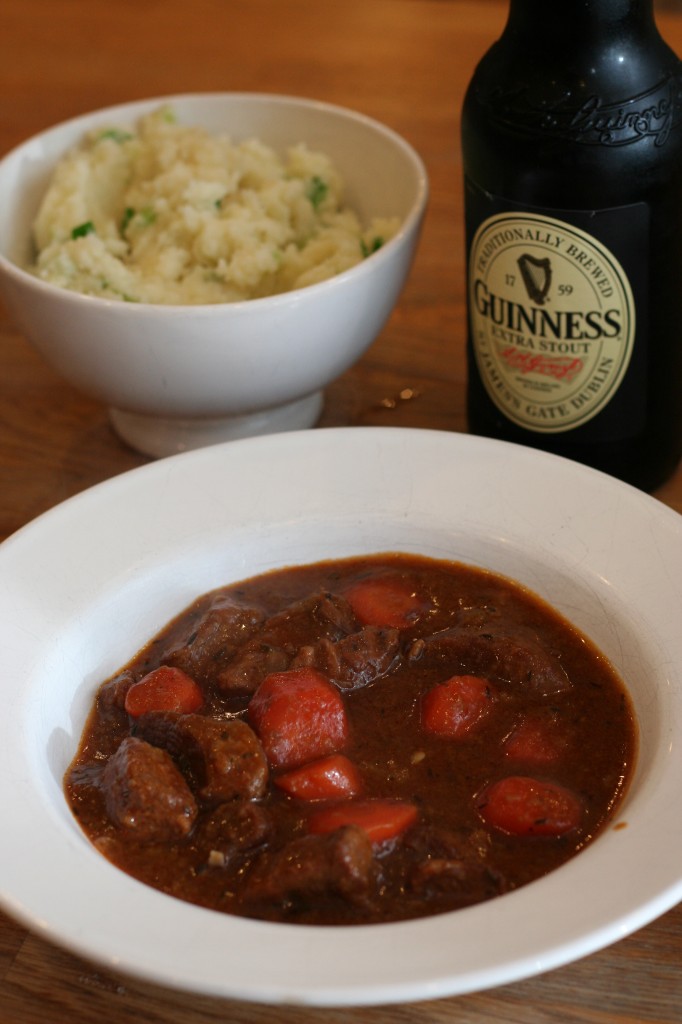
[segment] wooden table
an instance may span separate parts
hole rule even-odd
[[[407,137],[422,154],[430,174],[432,195],[416,265],[394,316],[363,360],[329,388],[320,426],[374,424],[464,430],[464,252],[458,131],[460,101],[476,61],[501,28],[507,8],[503,0],[67,0],[5,0],[0,11],[0,153],[55,122],[104,105],[172,92],[227,90],[272,91],[312,96],[355,108],[380,119]],[[0,1024],[120,1024],[130,1021],[200,1024],[221,1021],[255,1024],[434,1024],[441,1022],[527,1024],[682,1022],[682,906],[642,931],[583,961],[535,979],[467,997],[399,1007],[324,1011],[230,1003],[168,991],[116,976],[59,950],[0,914]],[[105,409],[66,386],[41,362],[5,315],[0,315],[0,540],[58,502],[104,479],[146,462],[111,432]],[[682,18],[678,0],[660,0],[660,24],[669,41],[682,53]],[[659,499],[682,512],[681,470],[656,494]]]

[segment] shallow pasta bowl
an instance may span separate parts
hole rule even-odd
[[[0,549],[0,623],[5,711],[0,727],[0,806],[6,826],[0,851],[0,900],[5,909],[46,938],[117,971],[195,992],[274,1003],[357,1005],[429,999],[492,987],[555,968],[618,940],[669,909],[682,898],[682,821],[670,811],[676,805],[682,762],[682,642],[678,625],[682,600],[682,519],[655,500],[599,473],[545,454],[484,439],[427,431],[360,428],[283,434],[221,445],[163,460],[109,481],[59,506],[13,536]],[[97,685],[130,658],[157,630],[203,592],[274,568],[389,549],[451,559],[487,568],[516,579],[552,604],[592,639],[620,672],[631,694],[639,726],[640,748],[634,779],[612,825],[571,862],[521,889],[476,907],[417,921],[342,928],[272,924],[232,917],[191,906],[137,883],[101,857],[81,833],[66,804],[61,779],[76,748]],[[314,483],[303,496],[300,476]]]
[[[150,455],[164,455],[228,439],[312,426],[320,415],[325,387],[354,363],[373,342],[390,316],[411,268],[428,197],[428,180],[421,158],[407,142],[389,128],[356,112],[307,99],[273,95],[218,93],[160,97],[96,111],[58,125],[25,142],[0,160],[0,292],[20,329],[50,365],[78,389],[107,405],[116,431],[133,446]],[[344,203],[366,224],[374,217],[398,217],[398,232],[368,258],[328,280],[271,297],[208,305],[163,305],[120,301],[81,295],[38,279],[26,269],[32,259],[31,227],[57,161],[95,128],[127,127],[160,106],[170,107],[181,124],[201,126],[212,134],[228,135],[235,144],[254,137],[280,153],[299,142],[328,154],[345,183]]]

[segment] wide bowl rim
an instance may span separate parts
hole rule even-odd
[[[678,782],[682,726],[682,638],[674,625],[682,596],[682,517],[653,498],[579,464],[509,444],[470,436],[404,428],[356,427],[303,432],[244,440],[176,456],[125,473],[64,502],[15,533],[0,548],[0,607],[7,617],[1,631],[19,623],[33,637],[36,625],[21,618],[26,599],[43,626],[56,629],[60,616],[72,614],[75,633],[89,627],[85,607],[88,588],[109,610],[115,592],[147,585],[162,574],[156,559],[176,542],[183,566],[205,558],[219,531],[229,525],[231,545],[269,559],[268,545],[290,543],[280,564],[294,564],[313,522],[333,537],[352,538],[359,552],[389,525],[396,550],[412,536],[435,545],[485,543],[496,555],[529,560],[529,571],[579,573],[579,598],[593,589],[594,607],[642,632],[662,692],[650,693],[662,742],[649,755],[649,767],[623,805],[629,827],[601,837],[566,866],[523,889],[469,910],[418,921],[345,930],[215,920],[223,915],[191,908],[122,877],[85,843],[32,778],[41,752],[23,753],[21,727],[0,746],[0,802],[6,810],[27,797],[30,816],[37,807],[50,834],[59,836],[58,866],[85,883],[104,879],[105,892],[66,912],[52,877],[16,880],[39,856],[23,831],[20,864],[12,829],[0,857],[0,905],[45,937],[120,972],[181,989],[264,1002],[346,1006],[401,1002],[470,992],[528,977],[587,955],[644,925],[682,899],[682,824],[662,817]],[[134,903],[145,942],[153,948],[177,921],[183,925],[183,948],[229,940],[244,951],[258,948],[268,969],[256,976],[248,963],[211,965],[179,966],[177,952],[164,958],[151,947],[140,960],[121,942],[126,925],[103,914]],[[45,670],[45,652],[19,651],[15,639],[7,643],[8,658],[24,669],[25,687],[11,692],[8,723],[14,711],[24,724],[49,714],[45,684],[32,677]],[[268,541],[278,515],[273,512],[251,522],[267,488],[282,482],[303,465],[329,496],[314,498],[311,512],[289,495],[276,513],[289,516]],[[80,601],[67,597],[65,610],[56,609],[53,597],[61,593],[58,573],[68,563],[79,581]],[[238,513],[227,503],[230,473],[239,470],[248,486]],[[94,525],[92,538],[80,527],[113,503],[118,521]],[[618,583],[634,580],[642,584],[636,603],[623,605]],[[558,894],[562,896],[560,930],[545,909]],[[158,493],[180,505],[159,521]],[[616,523],[627,547],[625,560],[612,541]],[[124,552],[101,550],[103,537],[124,547]],[[135,498],[138,535],[132,536],[130,501]],[[269,963],[285,947],[286,971]],[[159,532],[158,552],[145,555],[145,545]],[[573,888],[587,886],[588,900],[575,900]],[[472,488],[475,500],[457,496],[462,486]],[[342,493],[347,506],[327,515]],[[201,497],[186,490],[199,482],[205,485]],[[597,552],[589,548],[592,535],[604,543]],[[39,572],[29,553],[44,555]],[[639,537],[640,552],[631,552],[630,538]],[[501,948],[508,950],[504,962],[494,961]],[[338,961],[328,962],[330,950],[340,952]],[[40,579],[46,593],[34,593]]]

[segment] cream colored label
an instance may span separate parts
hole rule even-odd
[[[629,364],[635,336],[635,308],[630,284],[618,261],[599,241],[572,225],[552,218],[528,213],[510,213],[491,217],[480,226],[471,248],[469,272],[469,303],[474,353],[481,378],[492,401],[512,422],[535,432],[554,433],[575,429],[597,415],[616,393]]]

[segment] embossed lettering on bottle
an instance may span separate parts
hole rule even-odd
[[[588,96],[577,109],[572,103],[570,95],[554,97],[550,104],[537,105],[531,91],[524,89],[495,91],[481,100],[491,121],[533,138],[543,137],[589,145],[613,147],[627,146],[648,138],[653,139],[656,147],[665,145],[673,128],[679,121],[682,103],[682,76],[675,74],[665,78],[652,88],[643,93],[618,102],[606,101],[596,94]]]
[[[473,350],[482,381],[491,400],[513,423],[536,432],[553,433],[569,431],[586,423],[602,411],[616,393],[630,363],[635,335],[635,306],[631,286],[620,263],[604,244],[578,227],[551,216],[520,211],[492,215],[479,226],[470,249],[469,296]]]

